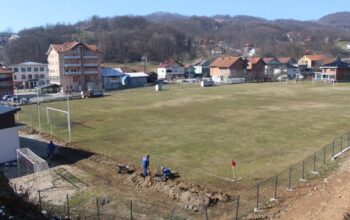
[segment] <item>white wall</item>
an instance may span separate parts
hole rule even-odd
[[[17,127],[13,127],[4,129],[0,129],[0,141],[1,139],[0,146],[0,163],[8,162],[9,161],[16,160],[16,151],[19,147],[19,140],[18,131],[20,128],[18,125]]]

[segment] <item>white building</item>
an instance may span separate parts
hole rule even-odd
[[[157,71],[158,79],[166,79],[171,80],[177,78],[184,78],[185,74],[185,70],[184,65],[176,61],[170,60],[171,61],[167,61],[160,63],[159,68],[158,66]]]
[[[0,141],[1,139],[0,146],[0,163],[2,163],[11,161],[16,160],[16,151],[19,147],[19,140],[18,131],[22,126],[15,123],[15,113],[21,109],[12,107],[4,106],[0,106]]]
[[[25,89],[29,88],[33,88],[37,86],[40,86],[45,85],[49,83],[48,74],[48,66],[47,64],[32,62],[25,62],[16,65],[10,66],[13,72],[13,82],[16,88],[23,88]]]

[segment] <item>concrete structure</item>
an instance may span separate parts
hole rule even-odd
[[[340,59],[335,60],[337,61],[323,65],[320,67],[322,71],[321,73],[315,73],[315,79],[318,80],[325,80],[341,82],[344,81],[350,81],[350,66],[348,63],[344,62]]]
[[[20,125],[15,122],[15,118],[14,114],[21,109],[12,107],[4,106],[0,106],[0,141],[1,139],[0,146],[0,163],[8,162],[11,161],[16,160],[16,151],[19,147],[19,140],[18,131],[21,127],[21,125]]]
[[[210,66],[210,74],[212,77],[213,81],[218,82],[223,82],[226,80],[224,79],[233,78],[239,78],[246,77],[247,69],[246,71],[247,64],[245,60],[244,60],[240,57],[227,56],[225,57],[219,57],[212,62]]]
[[[41,86],[45,85],[49,83],[48,74],[48,66],[47,64],[32,62],[24,62],[26,63],[22,63],[10,66],[13,72],[13,82],[15,87],[18,88],[23,88],[25,89],[30,88],[34,88],[37,86]]]
[[[51,44],[47,52],[48,58],[48,74],[50,83],[61,85],[61,92],[82,91],[80,90],[98,89],[102,88],[101,69],[101,53],[95,45],[90,45],[79,42],[67,42],[63,44]]]
[[[247,76],[246,78],[247,82],[260,82],[264,81],[265,71],[265,63],[261,58],[257,57],[251,57],[247,59]]]
[[[104,67],[101,69],[102,75],[103,89],[108,90],[118,89],[123,87],[122,82],[122,78],[125,74],[119,71],[116,68]]]
[[[13,83],[12,70],[5,68],[0,65],[0,97],[6,95],[13,95],[14,93],[13,87]]]
[[[178,78],[184,78],[185,73],[185,69],[183,64],[179,62],[171,60],[169,61],[167,61],[160,63],[159,67],[157,69],[158,79],[163,79],[172,80]]]

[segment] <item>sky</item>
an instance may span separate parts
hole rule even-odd
[[[121,15],[144,15],[160,11],[177,13],[187,15],[200,15],[209,16],[218,14],[237,15],[248,15],[270,19],[274,19],[283,18],[287,19],[291,18],[299,20],[316,20],[325,15],[336,12],[345,11],[350,11],[350,0],[291,0],[287,1],[283,0],[0,0],[0,31],[11,30],[16,32],[22,29],[49,24],[63,23],[72,24],[95,15],[102,17]]]

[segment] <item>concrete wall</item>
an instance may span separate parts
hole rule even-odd
[[[16,151],[19,147],[19,140],[18,131],[20,127],[16,126],[18,127],[13,127],[4,129],[0,129],[0,141],[1,139],[0,146],[0,163],[8,162],[9,161],[16,160]]]

